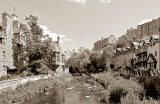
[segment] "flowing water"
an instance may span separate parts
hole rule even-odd
[[[95,83],[92,83],[88,82],[88,79],[80,78],[77,79],[73,81],[66,86],[51,89],[49,92],[39,94],[39,95],[34,97],[28,101],[23,104],[104,104],[100,102],[100,98],[101,99],[103,94],[102,92],[103,88],[99,85]]]

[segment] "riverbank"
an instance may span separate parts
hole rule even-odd
[[[126,104],[156,104],[159,102],[157,101],[152,99],[148,99],[148,100],[144,98],[143,100],[140,99],[142,94],[143,94],[144,89],[143,88],[139,83],[134,80],[130,79],[124,79],[123,76],[122,78],[118,72],[116,72],[108,71],[108,72],[97,74],[92,74],[91,77],[92,77],[98,82],[102,85],[104,86],[105,90],[104,96],[103,97],[103,101],[108,104],[108,103],[112,103],[117,104],[117,103]]]
[[[45,92],[47,92],[49,89],[64,85],[71,81],[72,77],[70,74],[66,74],[68,75],[58,76],[53,76],[47,79],[44,79],[36,81],[27,82],[26,84],[20,85],[14,90],[9,88],[10,89],[7,89],[0,94],[0,104],[19,104],[28,100],[40,93]]]
[[[82,76],[76,76],[72,77],[72,81],[71,81],[64,85],[56,88],[52,88],[52,89],[47,92],[49,93],[41,93],[34,97],[22,104],[105,104],[101,102],[101,100],[103,96],[103,90],[104,90],[102,86],[100,85],[95,81],[88,76],[84,75]]]

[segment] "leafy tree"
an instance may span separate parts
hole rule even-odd
[[[28,64],[30,71],[34,72],[32,73],[38,73],[36,74],[42,73],[46,73],[48,69],[46,65],[48,64],[45,61],[45,55],[48,50],[48,48],[46,48],[48,44],[44,44],[43,40],[42,42],[43,35],[43,31],[38,24],[38,17],[31,15],[28,17],[26,17],[26,20],[27,24],[22,24],[22,27],[25,32],[26,38],[26,48],[28,60]],[[47,40],[45,40],[49,42],[51,41]]]
[[[109,68],[111,63],[113,51],[114,49],[113,50],[114,46],[110,45],[107,45],[103,51],[102,58],[102,63],[103,67],[104,65],[108,68]]]

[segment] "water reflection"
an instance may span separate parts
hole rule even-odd
[[[102,93],[100,93],[97,91],[99,87],[96,87],[99,85],[93,84],[94,85],[87,83],[83,82],[84,80],[80,81],[76,81],[78,82],[75,81],[70,83],[66,89],[65,85],[64,88],[56,88],[52,89],[49,91],[48,92],[39,94],[39,95],[34,97],[28,101],[23,104],[104,104],[99,101],[102,97]]]
[[[39,95],[34,97],[28,101],[23,104],[65,104],[65,98],[64,94],[65,96],[64,89],[60,88],[56,89],[58,88],[54,89],[52,89],[48,92],[39,94]]]

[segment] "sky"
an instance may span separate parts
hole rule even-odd
[[[136,28],[137,25],[152,19],[160,17],[160,11],[159,13],[160,8],[159,3],[160,5],[160,0],[0,0],[0,12],[7,11],[12,14],[14,7],[16,10],[16,12],[19,16],[20,21],[24,21],[25,17],[31,14],[38,15],[39,19],[38,23],[44,30],[46,34],[50,34],[51,37],[56,38],[59,34],[61,38],[61,43],[64,49],[76,49],[80,47],[92,48],[95,41],[99,40],[102,37],[108,36],[113,33],[117,38],[125,33],[126,33],[127,29],[132,28],[130,27]]]

